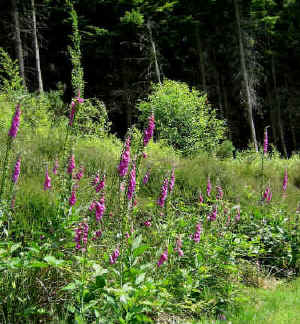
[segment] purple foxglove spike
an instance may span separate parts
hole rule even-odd
[[[150,227],[152,224],[151,225],[151,220],[148,220],[144,222],[144,226],[146,227]]]
[[[71,197],[69,199],[69,205],[72,206],[76,203],[76,192],[73,190],[71,193]]]
[[[104,197],[102,197],[98,203],[97,201],[95,206],[96,210],[96,215],[95,213],[96,221],[99,222],[102,218],[106,208],[105,205]]]
[[[287,169],[285,169],[284,176],[283,184],[282,189],[284,193],[287,189],[288,179],[288,174]]]
[[[135,164],[134,164],[130,173],[130,177],[129,182],[127,196],[128,200],[131,200],[135,191],[136,183],[136,168]]]
[[[204,199],[201,192],[199,195],[199,202],[201,205],[204,201]]]
[[[263,195],[263,200],[267,199],[268,196],[270,191],[270,187],[267,187]]]
[[[80,168],[78,172],[75,176],[76,179],[79,180],[83,177],[84,171],[84,167],[82,166],[80,166]]]
[[[49,176],[48,171],[48,167],[46,170],[45,176],[44,187],[44,191],[45,191],[51,188],[51,178]]]
[[[168,191],[168,178],[165,178],[163,184],[161,188],[160,196],[157,202],[160,207],[164,207],[165,201],[167,197]]]
[[[20,119],[21,113],[20,104],[17,104],[14,115],[12,119],[12,121],[10,129],[8,134],[12,139],[16,138],[19,128],[20,123]]]
[[[103,177],[101,181],[100,181],[96,187],[96,191],[97,193],[104,189],[105,185],[106,177],[104,174]]]
[[[210,221],[215,221],[217,216],[217,206],[214,206],[213,211],[209,214],[208,219]]]
[[[237,211],[235,219],[236,222],[239,222],[240,220],[240,208],[238,208]]]
[[[206,192],[208,197],[210,197],[211,193],[212,186],[211,185],[210,178],[208,177],[207,183],[207,187]]]
[[[112,254],[110,257],[110,263],[111,265],[116,263],[117,259],[119,256],[120,255],[119,248],[117,248]]]
[[[16,162],[15,164],[14,171],[12,177],[12,181],[15,185],[18,181],[20,173],[21,161],[21,157],[19,157]]]
[[[71,173],[72,175],[73,169],[75,169],[75,159],[74,154],[72,154],[69,160],[69,162],[67,171],[70,175]]]
[[[263,150],[264,154],[267,154],[268,150],[268,133],[267,128],[265,128],[264,137],[264,148]]]
[[[267,202],[270,202],[272,198],[272,191],[269,191],[267,198]]]
[[[121,156],[120,165],[119,163],[118,169],[120,177],[124,177],[127,173],[128,172],[128,168],[130,161],[130,137],[128,137],[125,144],[125,148]]]
[[[160,267],[164,262],[168,260],[168,249],[166,249],[162,254],[160,257],[159,262],[158,260],[157,266]]]
[[[153,136],[154,131],[155,127],[155,123],[154,114],[152,114],[148,119],[149,121],[147,129],[145,129],[144,134],[144,146],[145,148]]]
[[[199,243],[202,231],[202,227],[201,223],[198,223],[196,226],[196,228],[195,233],[191,236],[195,243]]]

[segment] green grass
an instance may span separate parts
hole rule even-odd
[[[241,312],[237,315],[230,319],[232,324],[254,323],[261,324],[259,323],[268,324],[295,324],[300,323],[300,278],[298,279],[287,284],[287,283],[280,284],[276,289],[258,289],[252,288],[247,289],[246,294],[250,296],[248,302],[243,307]]]

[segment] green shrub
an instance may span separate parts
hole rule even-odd
[[[185,155],[188,155],[199,152],[201,150],[213,151],[218,143],[225,137],[225,122],[216,118],[216,112],[207,102],[206,95],[202,95],[198,90],[194,89],[190,90],[187,84],[169,80],[165,80],[162,85],[154,85],[152,94],[150,94],[147,100],[140,103],[137,108],[142,112],[141,119],[144,122],[153,110],[155,112],[156,126],[156,137],[160,139],[166,139],[169,145],[180,151]]]

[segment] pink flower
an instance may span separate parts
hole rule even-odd
[[[146,220],[144,223],[145,228],[146,227],[150,227],[152,224],[151,225],[151,220]]]
[[[201,192],[199,195],[199,202],[201,205],[204,201],[204,199]]]
[[[110,257],[110,263],[111,265],[116,263],[116,261],[120,254],[119,249],[120,248],[116,248],[116,249],[112,254]]]
[[[90,211],[94,210],[96,206],[96,202],[94,201],[92,201],[88,209],[90,210],[88,211]]]
[[[69,205],[72,206],[76,203],[76,194],[75,190],[72,190],[71,195],[71,197],[69,199]]]
[[[69,159],[69,162],[67,171],[70,175],[71,173],[72,175],[73,169],[75,169],[75,158],[73,153]]]
[[[94,241],[101,237],[102,236],[102,232],[103,231],[99,230],[98,231],[97,230],[92,238],[93,242]]]
[[[80,168],[78,172],[75,176],[76,179],[79,180],[83,177],[84,171],[84,167],[82,166],[80,166]]]
[[[182,242],[180,238],[178,238],[176,242],[176,248],[174,250],[178,252],[178,253],[181,258],[184,254],[181,248],[182,248]]]
[[[46,170],[44,185],[44,189],[45,191],[51,188],[51,178],[49,176],[48,171],[48,167]]]
[[[131,200],[135,191],[136,183],[136,167],[134,163],[130,173],[130,177],[129,181],[128,190],[127,194],[128,200]]]
[[[201,234],[203,230],[202,231],[202,227],[201,223],[199,223],[196,225],[196,229],[194,234],[192,235],[191,236],[191,237],[194,241],[195,243],[199,243]]]
[[[125,148],[121,156],[120,164],[119,165],[118,169],[120,177],[124,177],[127,173],[128,172],[128,168],[130,161],[130,137],[128,137],[125,144]]]
[[[240,220],[240,208],[238,208],[237,211],[235,219],[236,222],[239,222]]]
[[[71,105],[71,110],[69,118],[69,125],[72,126],[74,119],[76,108],[77,104],[80,104],[84,102],[84,99],[80,97],[80,90],[78,90],[78,94],[76,98],[72,100]]]
[[[270,192],[270,187],[268,186],[265,191],[263,195],[263,200],[267,199],[268,196]]]
[[[104,174],[103,177],[101,181],[100,181],[96,187],[96,191],[97,193],[104,189],[105,185],[106,176]]]
[[[210,197],[211,193],[211,188],[212,188],[209,176],[207,182],[207,187],[206,192],[208,197]]]
[[[102,197],[98,203],[97,201],[95,206],[96,210],[96,221],[98,222],[102,219],[105,209],[106,209],[105,204],[104,197]]]
[[[267,127],[265,128],[264,137],[264,148],[263,150],[264,154],[267,154],[268,150],[268,134]]]
[[[285,169],[284,176],[283,184],[282,188],[283,192],[285,192],[287,188],[288,180],[288,174],[287,169]]]
[[[78,228],[75,229],[75,235],[74,240],[76,243],[76,248],[77,250],[82,249],[82,251],[85,251],[87,246],[88,238],[88,233],[89,227],[87,223],[85,222],[79,224]]]
[[[168,260],[168,249],[166,249],[162,254],[160,257],[159,262],[158,260],[157,266],[160,267],[164,262]]]
[[[12,119],[11,127],[10,128],[8,135],[12,138],[16,138],[19,129],[20,121],[20,117],[21,113],[20,104],[17,104],[15,111],[15,113]]]
[[[272,191],[269,191],[267,198],[267,202],[270,202],[272,198]]]
[[[99,182],[100,180],[99,174],[98,172],[92,182],[92,184],[96,186]]]
[[[147,154],[144,152],[143,151],[142,155],[145,160],[147,158]]]
[[[163,184],[161,188],[160,196],[157,202],[160,207],[164,207],[165,201],[167,197],[168,189],[168,178],[165,178]]]
[[[153,136],[154,128],[155,130],[155,125],[154,114],[152,114],[149,118],[149,123],[147,129],[145,129],[144,134],[144,146],[145,148]]]
[[[209,221],[214,221],[216,220],[217,212],[217,206],[214,206],[213,210],[209,215],[208,217],[207,217]]]
[[[15,185],[17,183],[19,178],[20,172],[21,161],[21,157],[19,157],[16,162],[14,169],[14,171],[12,177],[12,181]]]

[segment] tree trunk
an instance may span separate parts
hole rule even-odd
[[[11,13],[14,25],[14,39],[15,53],[17,57],[19,63],[20,73],[24,87],[26,87],[25,73],[24,64],[23,48],[22,45],[20,29],[19,20],[19,14],[17,4],[16,5],[16,0],[11,0]]]
[[[39,48],[37,34],[36,18],[35,5],[34,0],[31,0],[32,11],[33,27],[33,31],[34,47],[35,51],[36,67],[38,79],[38,89],[39,93],[43,93],[43,84],[41,72],[40,59]]]
[[[161,84],[161,77],[158,63],[157,56],[156,46],[152,36],[152,32],[151,25],[150,21],[148,20],[147,24],[147,28],[149,33],[150,41],[152,47],[152,51],[154,59],[155,67],[156,76],[159,83]]]
[[[278,92],[276,76],[275,62],[273,54],[272,56],[271,62],[272,66],[272,75],[274,88],[276,101],[277,118],[279,133],[281,144],[285,157],[287,157],[287,150],[286,145],[284,139],[284,134],[282,122],[281,117],[281,108],[280,97]]]
[[[240,22],[240,17],[238,5],[238,0],[234,0],[235,13],[238,33],[239,45],[241,64],[243,79],[244,81],[247,100],[246,102],[248,115],[248,121],[251,132],[252,141],[254,145],[256,152],[258,152],[258,148],[257,143],[255,127],[253,117],[253,112],[249,82],[248,74],[246,66],[245,57],[244,47],[243,45],[241,29]]]
[[[200,36],[199,28],[199,24],[196,24],[195,29],[195,33],[197,50],[199,59],[198,63],[200,72],[201,73],[202,89],[206,92],[207,92],[206,77],[206,71],[205,67],[204,58],[203,48]]]

